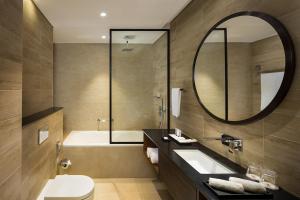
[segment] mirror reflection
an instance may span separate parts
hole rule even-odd
[[[195,64],[194,73],[195,87],[202,105],[211,113],[219,118],[230,121],[239,121],[247,119],[257,114],[263,110],[269,105],[276,95],[282,83],[285,69],[285,54],[282,42],[275,29],[267,22],[260,18],[252,16],[239,16],[228,20],[219,25],[216,29],[212,30],[203,43],[198,53]]]
[[[201,95],[201,100],[207,109],[215,115],[220,118],[225,119],[225,107],[226,109],[225,100],[225,63],[225,50],[224,31],[215,29],[208,36],[200,51],[202,52],[198,56],[197,65],[195,68],[195,84],[197,88],[198,94]]]

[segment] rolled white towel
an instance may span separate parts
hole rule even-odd
[[[244,193],[244,189],[242,184],[238,183],[232,182],[225,180],[213,178],[209,178],[209,185],[213,187],[214,188],[225,191],[237,193]]]
[[[257,182],[244,179],[234,177],[230,177],[229,180],[229,181],[242,184],[244,188],[244,190],[252,193],[266,193],[266,189],[263,185],[263,184]]]
[[[150,152],[150,160],[152,164],[158,164],[158,149],[154,149],[154,150]]]
[[[150,149],[152,148],[148,147],[147,146],[146,154],[148,159],[150,156],[150,152],[151,150]]]
[[[151,154],[150,160],[152,164],[158,164],[158,155],[156,154],[152,155]]]
[[[158,148],[154,148],[150,151],[149,155],[150,159],[152,155],[158,155]]]
[[[147,147],[147,152],[146,153],[148,158],[150,158],[150,156],[151,152],[156,151],[158,151],[158,148],[155,148]]]

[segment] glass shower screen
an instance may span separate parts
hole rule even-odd
[[[167,30],[124,30],[116,29],[110,31],[110,143],[143,143],[143,133],[142,129],[166,129],[168,126],[168,80],[168,37],[169,35]]]

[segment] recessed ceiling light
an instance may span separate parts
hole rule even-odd
[[[101,37],[102,39],[106,39],[106,35],[102,35]]]
[[[102,17],[106,17],[107,15],[107,13],[105,12],[101,12],[100,15]]]

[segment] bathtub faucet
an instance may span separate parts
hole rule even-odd
[[[109,119],[99,118],[97,119],[97,123],[98,127],[97,130],[100,131],[101,122],[102,123],[110,122],[109,121]],[[111,119],[112,123],[114,120],[115,119]]]
[[[100,131],[100,127],[101,123],[105,123],[107,120],[106,119],[98,118],[97,121],[97,130]]]
[[[98,118],[97,121],[99,123],[105,123],[107,120],[106,119]]]

